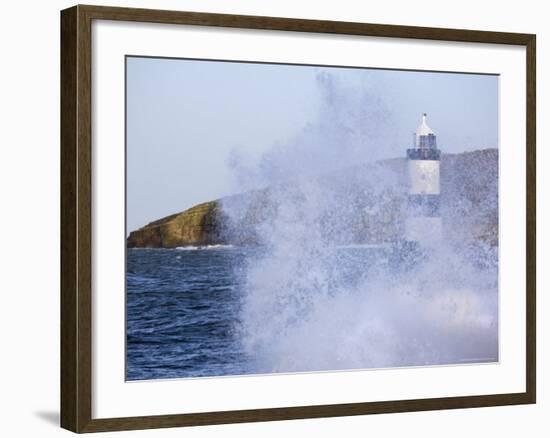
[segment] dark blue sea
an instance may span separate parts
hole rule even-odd
[[[137,380],[161,378],[214,376],[246,373],[248,359],[240,347],[236,330],[241,299],[238,270],[243,267],[247,256],[246,250],[215,248],[208,249],[188,248],[184,249],[129,249],[127,255],[127,380]]]

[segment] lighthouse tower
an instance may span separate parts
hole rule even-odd
[[[441,240],[442,230],[442,224],[440,214],[440,151],[437,147],[435,134],[427,124],[427,114],[423,113],[422,122],[414,134],[413,147],[407,150],[409,187],[408,198],[408,213],[406,223],[406,241],[419,243],[420,245],[431,246]]]

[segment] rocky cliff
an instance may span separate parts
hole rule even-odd
[[[318,188],[313,197],[322,192],[321,201],[316,203],[315,221],[322,227],[325,238],[339,244],[368,243],[378,243],[396,240],[402,238],[407,198],[406,159],[394,159],[372,164],[362,165],[312,179],[314,186]],[[126,243],[128,247],[167,248],[194,245],[233,244],[254,244],[262,242],[262,235],[270,221],[278,220],[282,208],[292,204],[294,209],[309,208],[308,199],[311,195],[292,182],[286,184],[203,203],[184,211],[158,220],[130,233]],[[466,240],[482,240],[493,245],[498,244],[498,149],[486,149],[467,153],[443,155],[441,161],[441,211],[446,235],[449,239]],[[297,219],[308,212],[298,211]]]

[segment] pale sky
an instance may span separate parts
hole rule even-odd
[[[428,113],[428,123],[437,136],[438,145],[444,154],[498,146],[498,76],[469,74],[419,72],[348,68],[129,57],[127,61],[127,232],[131,231],[161,217],[184,210],[198,203],[269,184],[302,172],[321,173],[351,165],[385,158],[404,157],[423,112]]]

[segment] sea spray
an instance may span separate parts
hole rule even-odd
[[[430,249],[413,250],[403,243],[407,188],[401,161],[356,165],[356,148],[350,148],[351,137],[346,132],[362,132],[365,155],[377,156],[376,149],[384,144],[379,135],[372,138],[362,130],[343,129],[341,116],[330,123],[325,116],[343,107],[371,103],[373,114],[379,113],[380,103],[369,102],[368,97],[347,99],[345,94],[337,93],[332,82],[325,77],[319,83],[328,88],[326,105],[321,112],[319,127],[308,126],[292,143],[276,146],[263,158],[259,182],[268,188],[261,191],[261,209],[250,213],[240,198],[229,198],[221,203],[229,224],[228,231],[234,238],[245,229],[254,231],[254,245],[262,249],[238,272],[243,286],[239,321],[236,330],[243,349],[251,360],[251,373],[313,371],[486,362],[498,361],[498,243],[469,226],[467,233],[452,226],[458,222],[467,224],[469,199],[464,193],[470,189],[466,181],[456,181],[452,186],[443,184],[443,222],[449,235]],[[490,190],[477,195],[478,212],[493,211],[498,200],[496,176],[488,186]],[[454,212],[457,204],[464,206],[459,217]],[[337,160],[327,149],[340,153]],[[494,230],[495,223],[488,223],[486,229]],[[480,239],[466,239],[477,233]],[[312,142],[307,133],[320,142]],[[319,131],[327,134],[320,140]]]
[[[279,214],[260,225],[260,235],[265,236],[263,254],[250,263],[244,273],[243,297],[239,333],[244,349],[252,360],[253,372],[261,373],[427,365],[498,360],[498,311],[496,268],[483,252],[464,249],[443,244],[418,260],[415,266],[402,266],[394,257],[395,244],[391,242],[376,250],[370,247],[342,247],[327,239],[322,227],[324,210],[336,206],[331,203],[323,205],[330,197],[310,180],[276,193]]]

